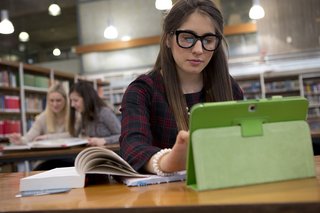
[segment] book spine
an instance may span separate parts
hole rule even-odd
[[[12,96],[6,95],[4,96],[5,110],[7,112],[20,112],[20,97],[18,96]]]
[[[0,133],[2,130],[1,136],[4,137],[8,137],[10,134],[15,133],[21,133],[21,122],[18,120],[2,120],[0,124],[0,129],[1,127]]]
[[[6,137],[4,135],[4,121],[2,120],[0,120],[0,138]]]

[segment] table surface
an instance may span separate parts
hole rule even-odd
[[[58,159],[70,157],[75,157],[79,152],[88,147],[89,146],[76,146],[74,147],[63,148],[47,149],[38,149],[24,150],[6,151],[0,152],[0,162],[8,163],[13,162],[23,161],[36,160],[43,160]],[[119,151],[119,144],[110,144],[105,147],[114,151]]]
[[[84,211],[105,212],[106,208],[110,212],[166,212],[169,210],[172,212],[211,212],[215,210],[219,212],[246,212],[250,211],[269,212],[320,212],[320,156],[315,157],[317,177],[263,184],[217,190],[211,190],[198,192],[186,187],[185,182],[179,182],[154,185],[139,187],[128,187],[122,184],[116,183],[90,185],[80,189],[73,189],[69,192],[60,194],[17,198],[14,196],[19,193],[19,179],[33,173],[0,173],[0,212],[21,211],[35,212],[42,211],[60,212],[77,211],[81,212]]]

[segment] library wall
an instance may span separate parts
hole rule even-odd
[[[129,0],[123,1],[116,0],[102,1],[83,1],[79,0],[79,11],[80,45],[101,43],[102,42],[108,42],[103,36],[104,29],[108,26],[108,21],[118,28],[119,40],[123,37],[121,36],[130,35],[132,39],[148,37],[158,35],[160,35],[161,29],[162,15],[161,11],[157,10],[154,5],[154,1],[146,0],[137,0],[133,1]],[[105,73],[117,71],[121,72],[125,69],[148,66],[154,63],[158,50],[158,46],[144,46],[146,47],[134,48],[127,50],[121,50],[109,52],[101,52],[82,54],[82,61],[83,67],[82,74],[91,73]]]
[[[293,52],[304,51],[311,49],[320,48],[320,1],[318,0],[260,0],[261,4],[264,8],[266,13],[265,17],[257,22],[258,33],[260,45],[260,51],[264,52],[264,54],[273,54]]]
[[[35,64],[34,65],[48,68],[58,70],[62,70],[68,73],[74,74],[78,74],[81,70],[81,62],[79,58],[75,58],[77,59],[62,60],[46,62]]]

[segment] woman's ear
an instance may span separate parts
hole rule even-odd
[[[166,46],[169,48],[171,48],[171,38],[170,34],[168,34],[166,40]]]

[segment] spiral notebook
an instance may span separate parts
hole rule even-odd
[[[198,104],[192,108],[190,118],[190,141],[188,149],[187,168],[187,184],[191,189],[200,190],[217,189],[286,180],[311,177],[315,177],[315,171],[312,144],[310,131],[306,119],[308,108],[308,103],[306,99],[302,97],[276,97],[278,98],[254,100],[221,102]]]

